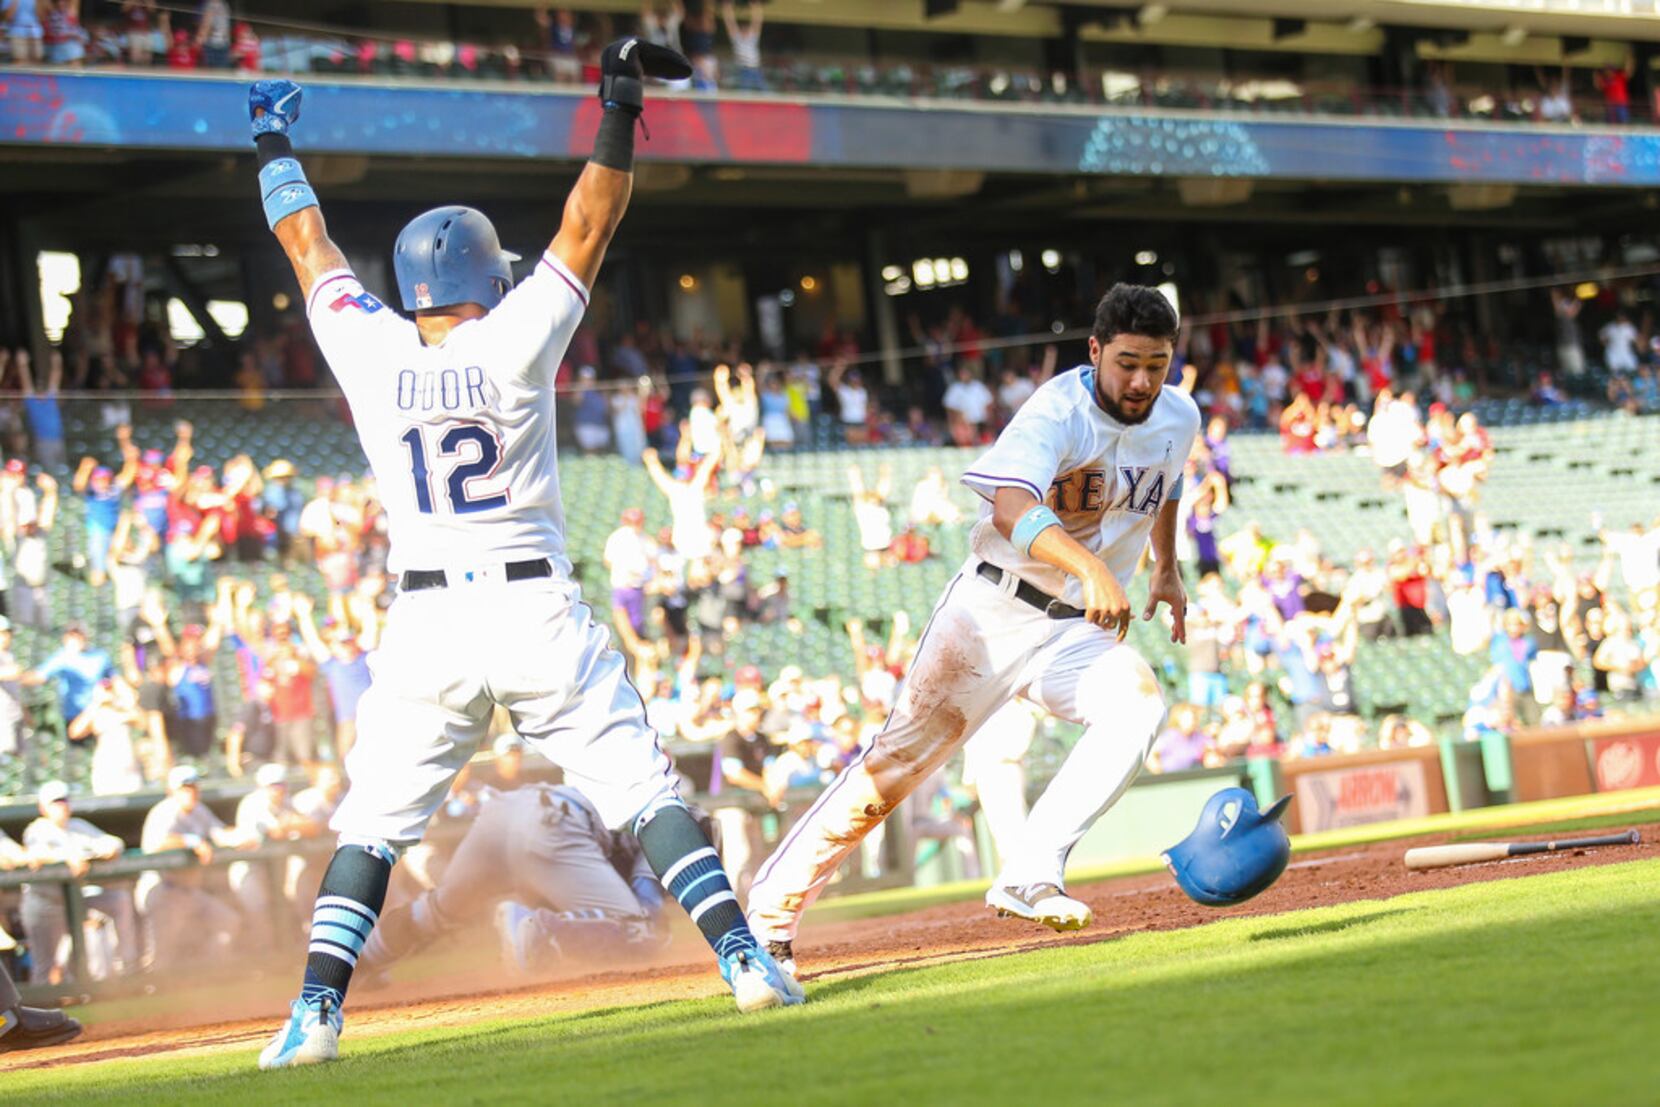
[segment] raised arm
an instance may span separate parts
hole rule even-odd
[[[216,587],[215,601],[209,613],[209,621],[201,640],[201,647],[204,653],[210,655],[215,652],[222,641],[226,631],[234,628],[235,622],[232,600],[232,594],[237,582],[230,578],[220,578]]]
[[[648,448],[641,453],[642,461],[649,477],[660,492],[666,496],[670,495],[674,491],[675,482],[665,471],[660,458],[654,448]]]
[[[1039,385],[1046,383],[1053,377],[1056,370],[1058,359],[1058,348],[1052,344],[1045,347],[1042,357],[1039,374],[1035,383]]]
[[[154,633],[157,647],[162,656],[170,661],[176,656],[176,642],[168,626],[166,610],[159,589],[152,588],[147,591],[140,604],[139,617]]]
[[[175,422],[175,443],[169,454],[166,465],[175,482],[175,489],[182,489],[188,476],[190,464],[194,456],[193,439],[193,426],[187,419]]]
[[[306,648],[318,665],[323,664],[330,656],[330,651],[318,632],[314,618],[314,602],[309,595],[296,593],[292,603],[296,624]]]
[[[258,157],[260,190],[267,221],[293,268],[303,296],[307,298],[323,274],[350,268],[344,254],[329,238],[317,197],[295,156],[287,131],[299,118],[302,96],[301,87],[290,80],[257,81],[249,90],[249,110]]]
[[[867,647],[862,619],[856,617],[848,620],[845,627],[854,656],[855,673],[862,679],[869,667],[869,662],[867,658]]]
[[[889,665],[904,665],[911,650],[911,643],[909,639],[910,622],[908,613],[902,609],[894,611],[891,617],[891,630],[884,656]]]
[[[122,465],[115,477],[115,485],[123,490],[129,489],[136,478],[140,460],[140,450],[131,440],[131,424],[122,424],[117,429],[117,443],[122,456]]]
[[[736,402],[736,397],[731,385],[730,368],[722,362],[715,367],[713,375],[713,381],[718,403],[725,408]]]
[[[612,42],[601,56],[599,93],[604,109],[591,157],[566,202],[560,228],[549,248],[581,282],[591,288],[614,233],[628,205],[632,187],[635,127],[643,109],[644,77],[680,79],[691,75],[690,64],[675,51],[631,37]]]
[[[119,517],[117,525],[113,533],[110,547],[112,552],[119,556],[125,548],[130,536],[133,519],[132,512],[123,510]]]
[[[700,460],[692,478],[693,487],[701,489],[706,488],[720,459],[720,454],[712,453]]]
[[[14,359],[19,375],[21,390],[25,396],[32,396],[35,392],[32,371],[31,358],[28,352],[20,348]]]
[[[59,491],[56,479],[46,472],[41,472],[37,477],[37,487],[41,490],[40,502],[37,511],[37,524],[41,533],[49,533],[53,528],[59,501]]]

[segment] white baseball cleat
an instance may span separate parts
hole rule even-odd
[[[298,998],[293,1002],[289,1019],[262,1051],[259,1057],[259,1068],[264,1070],[334,1061],[338,1056],[338,1039],[343,1021],[339,1008],[326,1000],[310,1003]]]
[[[985,901],[988,907],[995,909],[998,917],[1016,917],[1040,923],[1058,932],[1080,930],[1090,925],[1094,917],[1089,906],[1067,895],[1062,887],[1054,883],[1040,883],[1022,886],[994,885],[988,890]]]

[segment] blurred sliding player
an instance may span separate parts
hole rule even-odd
[[[451,205],[421,214],[400,233],[393,256],[405,318],[364,289],[333,242],[286,133],[297,119],[302,92],[290,81],[263,81],[252,86],[250,104],[265,213],[299,280],[312,330],[347,399],[390,519],[390,567],[401,585],[372,664],[374,682],[359,705],[359,736],[346,764],[352,786],[329,823],[340,841],[317,898],[301,996],[259,1060],[268,1069],[335,1058],[342,1005],[356,961],[383,905],[389,875],[400,850],[416,843],[501,704],[527,743],[563,768],[611,828],[632,827],[652,868],[704,933],[743,1011],[801,1002],[801,990],[759,946],[745,924],[715,851],[678,796],[674,775],[605,629],[595,625],[571,578],[556,466],[554,372],[587,305],[588,291],[631,195],[634,130],[643,106],[644,76],[685,76],[688,64],[674,52],[628,39],[612,43],[603,54],[600,93],[604,108],[592,156],[565,203],[562,225],[530,275],[516,286],[492,224],[478,211]]]
[[[748,902],[749,923],[776,958],[789,963],[799,919],[859,841],[1013,696],[1022,696],[1057,717],[1084,724],[1085,732],[1029,815],[986,899],[996,910],[1063,930],[1088,925],[1090,909],[1064,892],[1064,869],[1069,852],[1136,776],[1165,713],[1159,683],[1149,665],[1121,639],[1132,615],[1125,591],[1150,538],[1155,556],[1144,620],[1165,602],[1173,612],[1173,640],[1184,640],[1185,597],[1173,546],[1181,476],[1201,419],[1187,393],[1165,385],[1179,323],[1169,303],[1153,288],[1117,285],[1099,303],[1089,343],[1090,362],[1052,379],[1032,395],[992,446],[961,478],[985,501],[970,538],[971,554],[934,609],[899,697],[885,727],[794,827],[760,869]]]
[[[607,827],[586,797],[569,785],[534,784],[504,792],[490,791],[435,887],[384,914],[361,954],[358,965],[367,972],[381,971],[494,911],[505,962],[521,972],[535,972],[564,958],[619,959],[660,947],[667,934],[658,922],[665,896],[634,835]]]

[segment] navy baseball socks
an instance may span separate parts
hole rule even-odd
[[[341,1009],[354,970],[383,906],[395,855],[383,845],[343,844],[336,852],[323,879],[315,905],[301,996],[292,1005],[289,1020],[260,1054],[260,1068],[267,1069],[332,1060],[338,1055],[338,1038],[342,1025]]]
[[[747,1012],[777,1006],[791,1006],[805,1001],[802,987],[763,950],[747,925],[733,890],[708,835],[684,806],[675,802],[646,812],[635,826],[646,859],[663,884],[698,927],[717,956],[723,978],[731,985],[740,1010]]]

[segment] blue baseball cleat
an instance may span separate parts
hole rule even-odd
[[[719,960],[722,976],[732,989],[740,1011],[747,1013],[774,1007],[799,1005],[805,1002],[804,990],[791,974],[784,971],[770,954],[758,948],[749,948]]]
[[[259,1069],[266,1070],[331,1061],[338,1058],[338,1039],[343,1023],[341,1011],[334,1003],[326,999],[310,1003],[298,998],[292,1003],[290,1018],[262,1051],[259,1058]]]

